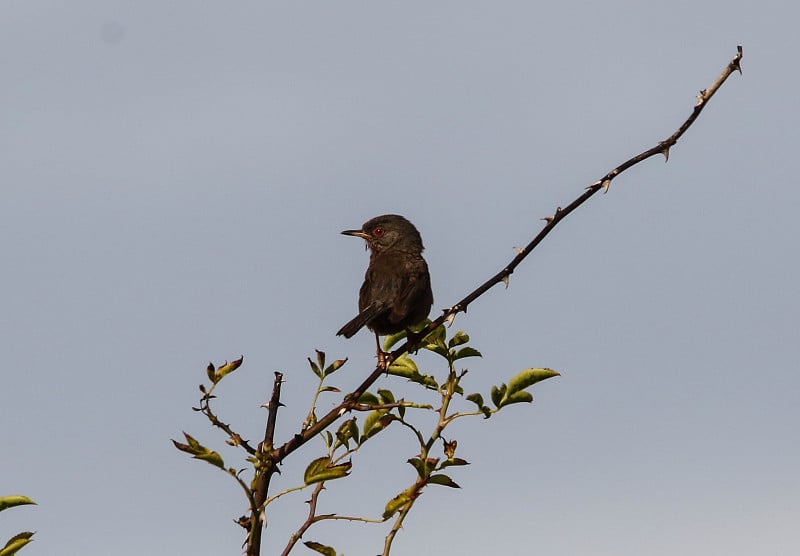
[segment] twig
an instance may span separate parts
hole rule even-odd
[[[291,537],[287,545],[281,554],[281,556],[287,556],[291,551],[297,542],[302,536],[315,522],[315,515],[318,497],[321,492],[324,488],[324,482],[320,482],[316,486],[310,498],[307,502],[309,505],[309,510],[307,519]]]

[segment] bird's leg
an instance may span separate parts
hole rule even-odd
[[[378,333],[375,333],[376,340],[377,356],[378,360],[378,364],[384,371],[388,372],[388,368],[386,358],[389,354],[382,350]]]

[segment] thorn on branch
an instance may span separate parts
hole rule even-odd
[[[735,69],[739,71],[740,75],[742,75],[742,71],[740,63],[743,55],[743,49],[742,45],[738,45],[737,50],[738,54],[737,55],[734,59],[732,63],[734,68]]]

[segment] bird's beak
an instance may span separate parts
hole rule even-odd
[[[341,232],[341,234],[351,236],[359,237],[365,239],[365,240],[370,238],[370,236],[362,231],[363,230],[346,230]]]

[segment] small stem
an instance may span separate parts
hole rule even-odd
[[[315,521],[315,515],[318,497],[324,487],[324,482],[320,482],[316,486],[309,500],[308,499],[309,509],[308,516],[306,520],[300,527],[290,538],[289,542],[281,554],[281,556],[287,556],[302,536],[311,526]]]

